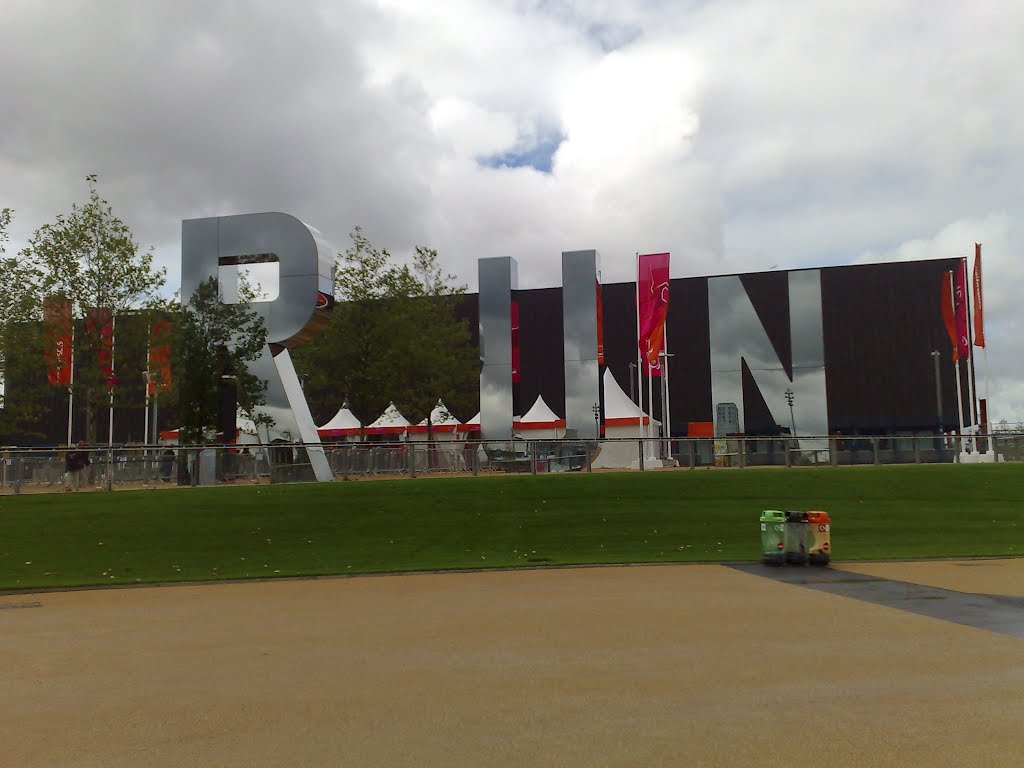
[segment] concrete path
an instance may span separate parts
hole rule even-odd
[[[717,566],[672,566],[421,575],[74,592],[0,597],[0,742],[3,765],[20,766],[665,766],[1024,766],[1024,640]],[[949,576],[928,572],[928,579],[955,579],[974,570],[949,564]]]

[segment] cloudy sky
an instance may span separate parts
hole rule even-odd
[[[0,205],[15,208],[11,246],[88,194],[83,177],[97,171],[103,193],[144,244],[153,246],[177,286],[181,218],[269,210],[287,211],[318,227],[341,250],[354,225],[398,255],[421,243],[438,249],[444,265],[474,289],[477,257],[511,254],[520,262],[520,287],[558,285],[561,250],[598,248],[606,282],[632,280],[634,252],[671,250],[673,276],[965,255],[983,242],[994,419],[1024,420],[1024,358],[1021,354],[1024,210],[1024,4],[1018,0],[752,0],[592,0],[351,0],[292,2],[0,0]]]

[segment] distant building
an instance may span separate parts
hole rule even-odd
[[[715,437],[724,437],[728,435],[737,434],[741,432],[739,417],[739,410],[736,403],[729,402],[716,404],[715,433]]]

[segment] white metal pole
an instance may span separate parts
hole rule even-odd
[[[640,322],[639,295],[640,268],[639,264],[639,252],[635,254],[636,262],[635,300],[636,312],[636,338],[637,360],[636,377],[637,375],[637,391],[639,403],[642,412],[644,412],[643,381],[643,358],[640,348],[640,335],[641,331]],[[649,437],[650,425],[650,416],[647,425],[641,425],[643,434]]]
[[[147,445],[149,438],[149,419],[150,407],[149,384],[149,378],[147,374],[145,381],[146,390],[144,416],[144,430],[142,442],[143,446]],[[145,453],[149,453],[148,448]]]
[[[958,340],[953,340],[952,344],[953,348],[952,353],[954,360],[956,390],[957,394],[957,405],[959,429],[959,452],[963,453],[963,432],[964,426],[962,400],[962,392],[960,376],[958,353]],[[948,276],[950,291],[949,295],[953,303],[954,317],[955,315],[955,288],[953,271],[948,271]]]
[[[664,362],[662,368],[662,375],[664,382],[664,404],[663,411],[665,418],[666,451],[671,459],[671,447],[670,443],[671,439],[670,391],[669,366],[669,356],[667,342],[667,314],[664,333]]]
[[[973,354],[973,332],[971,291],[968,287],[967,259],[963,257],[961,267],[964,277],[964,299],[966,307],[966,313],[968,341],[968,348],[970,355],[965,362],[968,368],[969,414],[972,427],[972,435],[970,442],[973,452],[977,453],[977,435],[979,427],[979,422],[975,390],[975,378]]]
[[[112,448],[113,442],[114,400],[114,388],[111,386],[114,373],[115,355],[115,328],[116,318],[111,308],[111,345],[110,368],[110,375],[111,381],[108,381],[109,395],[109,411],[108,434],[108,447]]]
[[[72,343],[71,360],[68,392],[69,396],[68,409],[67,434],[67,444],[70,449],[72,442],[73,410],[74,378],[75,363],[74,342],[74,332],[73,311],[72,314],[72,324],[71,333]]]
[[[963,454],[963,442],[964,422],[962,404],[962,393],[960,377],[960,371],[959,360],[955,361],[955,377],[957,394],[958,414],[960,433],[960,439],[959,452]]]
[[[649,371],[648,380],[648,400],[650,407],[651,417],[653,420],[653,376],[651,371]],[[653,424],[651,424],[651,435],[653,439]],[[644,450],[649,450],[651,446],[647,445]]]

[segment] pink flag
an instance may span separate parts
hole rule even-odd
[[[981,244],[975,243],[975,257],[973,274],[974,330],[974,345],[980,347],[985,347],[983,311],[982,278]]]
[[[958,356],[965,360],[970,357],[971,349],[968,332],[968,321],[966,297],[966,260],[961,258],[960,263],[954,271],[954,301]]]
[[[642,356],[646,362],[648,376],[661,376],[661,371],[659,355],[664,349],[665,324],[667,315],[669,295],[669,253],[641,255],[638,258],[638,300],[639,334],[638,344]]]

